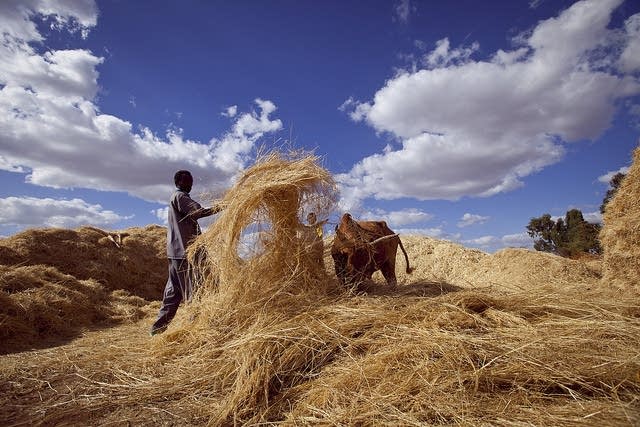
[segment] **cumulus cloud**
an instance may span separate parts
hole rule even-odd
[[[583,213],[583,217],[585,221],[586,221],[593,224],[601,224],[603,223],[602,214],[598,211],[592,211],[594,212],[589,212]]]
[[[434,215],[415,208],[408,208],[397,211],[387,211],[379,209],[365,212],[361,215],[361,220],[379,220],[384,219],[391,228],[424,222],[432,219]]]
[[[0,168],[7,171],[28,173],[25,180],[32,184],[57,188],[86,188],[111,191],[121,191],[146,200],[164,202],[173,189],[171,177],[176,169],[190,169],[198,184],[204,186],[212,193],[221,192],[232,183],[235,175],[247,166],[257,140],[267,133],[276,132],[282,128],[282,121],[270,117],[277,107],[269,100],[255,99],[257,110],[237,115],[229,132],[204,143],[184,138],[180,129],[168,129],[164,135],[157,135],[145,127],[133,129],[131,123],[115,116],[101,113],[93,101],[98,89],[98,66],[105,60],[86,50],[35,50],[31,43],[44,41],[44,36],[37,31],[34,20],[46,17],[62,30],[76,31],[79,27],[83,32],[95,25],[97,14],[94,2],[32,1],[23,2],[2,2],[2,22],[10,17],[18,21],[6,26],[0,46],[0,137],[2,141]]]
[[[441,227],[437,227],[425,228],[404,228],[394,229],[394,232],[398,233],[402,235],[409,235],[426,236],[434,238],[452,240],[457,240],[459,237],[459,235],[451,235],[445,232]]]
[[[159,219],[161,225],[168,225],[168,207],[163,207],[165,208],[160,208],[152,210],[151,213]]]
[[[465,213],[457,224],[459,228],[467,227],[476,224],[483,224],[491,218],[488,216],[483,216],[475,214]]]
[[[237,105],[233,105],[228,107],[220,114],[223,116],[232,118],[236,116],[237,112]]]
[[[640,71],[640,14],[635,14],[628,19],[625,23],[625,30],[629,37],[626,45],[620,57],[620,68],[625,72],[636,72]]]
[[[78,198],[69,200],[61,199],[26,197],[7,197],[0,200],[0,225],[14,225],[24,227],[50,227],[73,228],[83,225],[107,226],[122,220],[131,218],[133,216],[121,216],[112,211],[103,209],[100,204],[90,204]]]
[[[566,143],[596,138],[609,127],[618,101],[640,93],[638,78],[623,72],[634,68],[631,62],[619,62],[621,53],[633,48],[640,38],[633,19],[628,20],[624,29],[608,29],[610,15],[622,0],[588,0],[575,3],[556,17],[541,21],[535,28],[515,38],[521,44],[508,51],[499,50],[483,60],[472,59],[478,50],[477,45],[452,49],[445,37],[425,57],[425,68],[398,73],[376,92],[371,101],[347,100],[341,107],[353,120],[365,122],[377,131],[394,137],[399,144],[391,149],[362,159],[347,172],[336,177],[351,205],[357,205],[367,198],[390,199],[409,197],[421,200],[438,199],[456,200],[464,196],[485,197],[512,190],[523,185],[523,178],[561,160],[564,156]]]
[[[598,181],[605,184],[609,185],[611,181],[612,178],[619,173],[626,174],[628,173],[629,167],[624,166],[626,167],[622,167],[619,169],[614,171],[610,171],[605,174],[598,177]]]
[[[429,68],[442,67],[446,67],[452,64],[463,64],[469,62],[472,54],[479,49],[479,45],[476,41],[469,47],[463,47],[455,49],[450,49],[450,43],[447,37],[436,42],[436,48],[425,57],[424,62]]]

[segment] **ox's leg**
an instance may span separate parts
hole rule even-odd
[[[392,287],[397,287],[397,280],[395,272],[395,262],[386,261],[381,267],[380,270],[388,285]]]
[[[343,285],[347,285],[347,269],[348,257],[346,254],[338,253],[332,253],[332,257],[334,261],[334,266],[336,275],[339,280]]]

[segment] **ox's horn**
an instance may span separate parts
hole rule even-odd
[[[389,235],[383,236],[371,242],[368,244],[372,246],[380,242],[394,237],[398,237],[398,234],[391,234],[393,235]]]

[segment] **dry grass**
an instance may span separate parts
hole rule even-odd
[[[150,226],[145,228],[133,228],[123,231],[127,236],[118,246],[108,238],[107,232],[91,227],[82,227],[76,230],[52,229],[40,229],[28,230],[0,241],[0,337],[3,343],[0,354],[45,346],[76,337],[84,329],[126,320],[136,320],[145,315],[141,307],[149,303],[144,298],[156,299],[161,295],[166,276],[166,259],[160,248],[164,251],[166,228]]]
[[[634,161],[612,200],[608,203],[603,217],[604,226],[600,234],[600,238],[604,251],[604,268],[603,283],[608,286],[613,286],[625,291],[640,292],[640,148],[636,148],[634,155]]]
[[[400,285],[393,291],[375,274],[376,285],[368,295],[352,295],[339,289],[333,274],[319,270],[294,231],[309,203],[316,212],[331,208],[336,198],[332,179],[313,156],[269,156],[248,170],[222,201],[227,207],[218,220],[198,241],[191,255],[206,271],[194,303],[183,307],[165,335],[145,339],[148,323],[88,334],[74,345],[2,357],[0,420],[6,425],[107,424],[188,425],[378,425],[631,426],[640,424],[640,307],[636,298],[601,285],[598,261],[581,262],[514,248],[491,255],[433,239],[402,236],[415,272],[410,276],[399,274]],[[248,230],[259,233],[260,249],[251,256],[241,256],[242,236]]]

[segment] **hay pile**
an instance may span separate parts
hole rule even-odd
[[[160,297],[166,276],[166,256],[159,251],[164,249],[166,229],[155,226],[143,228],[131,228],[122,232],[126,237],[119,243],[109,238],[107,232],[91,227],[82,227],[76,230],[54,229],[37,229],[27,230],[0,241],[0,338],[3,342],[0,353],[8,353],[36,347],[43,347],[75,337],[86,328],[127,320],[136,320],[148,314],[143,308],[149,302],[142,298],[156,299]]]
[[[607,204],[603,218],[604,224],[600,234],[600,238],[604,254],[604,268],[603,283],[608,286],[612,286],[627,291],[640,292],[640,148],[636,148],[633,158],[633,163],[614,196]]]
[[[98,348],[49,385],[33,385],[31,405],[21,406],[21,419],[11,409],[19,406],[18,384],[37,374],[16,367],[2,377],[4,401],[0,401],[0,418],[7,424],[18,422],[52,424],[82,422],[188,425],[255,425],[273,423],[284,425],[458,425],[620,426],[640,424],[640,308],[636,299],[596,288],[598,273],[573,261],[515,249],[492,255],[429,239],[403,238],[412,263],[419,268],[410,276],[403,276],[399,288],[382,292],[358,296],[340,290],[334,275],[319,269],[294,231],[310,204],[322,220],[322,208],[331,208],[336,196],[332,179],[313,156],[285,157],[272,154],[251,167],[222,201],[227,207],[216,222],[194,245],[189,256],[203,267],[200,289],[193,303],[181,308],[166,334],[152,338],[149,350],[134,346],[128,359],[119,346],[116,352]],[[249,230],[259,234],[260,250],[250,257],[241,256],[242,234]]]
[[[525,290],[542,286],[583,285],[587,287],[594,286],[601,277],[601,273],[598,263],[589,263],[579,260],[572,260],[547,253],[518,248],[506,248],[492,254],[469,248],[452,242],[420,236],[401,236],[402,240],[410,256],[411,265],[415,267],[414,277],[406,275],[400,268],[397,273],[400,281],[410,281],[417,277],[430,282],[453,284],[469,288],[484,288],[491,287],[494,292]]]
[[[79,280],[93,279],[103,284],[107,290],[127,290],[132,294],[147,299],[157,299],[162,292],[167,273],[166,260],[166,228],[155,225],[151,225],[143,228],[133,227],[114,234],[125,236],[118,245],[109,237],[110,233],[96,228],[86,226],[73,230],[54,228],[30,229],[0,240],[0,265],[45,265],[54,267],[62,273],[70,275]]]

